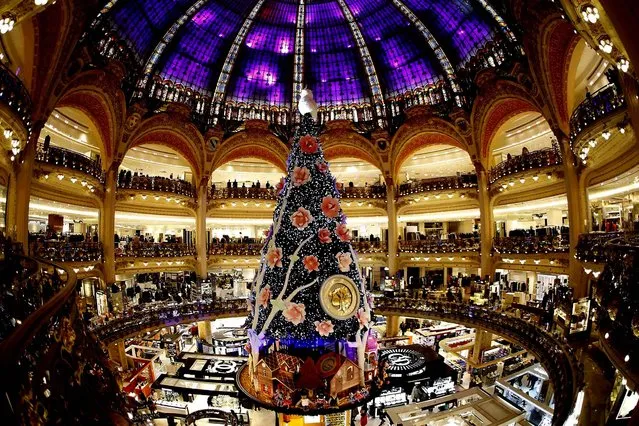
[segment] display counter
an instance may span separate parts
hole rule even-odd
[[[535,364],[522,370],[498,380],[495,385],[495,395],[506,401],[514,407],[523,410],[526,414],[526,418],[533,426],[550,426],[551,424],[554,411],[554,393],[546,372],[540,364]]]

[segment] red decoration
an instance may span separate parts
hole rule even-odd
[[[301,138],[299,142],[301,151],[307,154],[313,154],[317,152],[318,148],[318,144],[316,138],[310,135],[306,135]]]
[[[300,368],[299,375],[295,383],[297,389],[317,389],[323,387],[323,380],[322,380],[314,362],[309,356],[305,361]]]

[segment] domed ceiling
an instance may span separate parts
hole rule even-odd
[[[302,86],[312,88],[319,105],[373,104],[411,90],[448,80],[482,48],[497,37],[515,40],[506,25],[489,3],[484,0],[112,0],[101,13],[127,44],[144,70],[147,80],[153,76],[176,83],[220,101],[259,105],[294,106]]]

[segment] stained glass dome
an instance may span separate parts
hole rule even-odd
[[[485,0],[113,0],[101,11],[100,20],[123,42],[139,64],[141,72],[138,89],[171,84],[210,100],[211,109],[230,104],[261,106],[295,111],[300,90],[305,87],[312,89],[320,107],[368,105],[373,116],[386,115],[383,105],[386,100],[445,84],[449,90],[442,96],[454,98],[460,91],[456,75],[490,45],[516,41],[511,31],[495,9]]]

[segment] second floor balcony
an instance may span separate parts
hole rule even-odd
[[[167,193],[190,198],[195,198],[196,194],[193,184],[184,180],[157,176],[149,176],[134,174],[132,175],[130,171],[122,171],[118,175],[118,189],[123,190],[144,191],[154,193]]]
[[[501,237],[496,237],[493,242],[493,251],[502,254],[534,254],[557,253],[565,253],[569,251],[568,235],[559,234],[557,235],[550,235],[540,236],[536,235]]]
[[[588,95],[586,99],[575,109],[570,119],[570,134],[571,142],[573,142],[578,138],[579,134],[585,130],[595,122],[611,115],[626,107],[626,102],[623,93],[617,85],[613,84],[609,84],[591,95]]]
[[[195,246],[189,245],[182,243],[166,243],[144,242],[129,242],[131,243],[117,245],[115,252],[116,257],[123,258],[170,258],[190,256],[195,256],[196,252]]]
[[[480,241],[479,237],[472,237],[468,238],[454,238],[447,239],[429,238],[420,240],[406,241],[399,241],[399,251],[403,253],[450,253],[473,252],[478,252],[480,249]]]
[[[35,161],[54,167],[67,169],[70,171],[67,176],[73,183],[77,180],[81,180],[81,185],[87,187],[92,184],[88,182],[83,178],[87,176],[96,180],[100,183],[104,183],[104,174],[99,160],[90,158],[82,154],[59,147],[40,144],[37,148]],[[65,173],[59,170],[56,175],[59,180],[65,179]]]
[[[398,192],[398,196],[402,197],[415,194],[430,192],[466,189],[477,189],[477,176],[474,174],[462,174],[460,173],[455,176],[440,177],[423,179],[418,181],[408,182],[400,184]]]
[[[549,167],[558,166],[562,164],[562,158],[558,147],[551,147],[529,152],[522,153],[522,155],[510,156],[504,161],[498,164],[491,169],[489,175],[489,182],[492,186],[497,183],[503,182],[503,185],[509,185],[506,181],[509,176],[517,175],[523,173],[540,170]],[[539,175],[533,174],[533,180],[536,181],[539,179]]]
[[[55,262],[76,262],[80,263],[91,262],[101,262],[103,257],[103,250],[101,242],[86,241],[76,242],[39,240],[31,242],[29,248],[31,255],[40,258]]]

